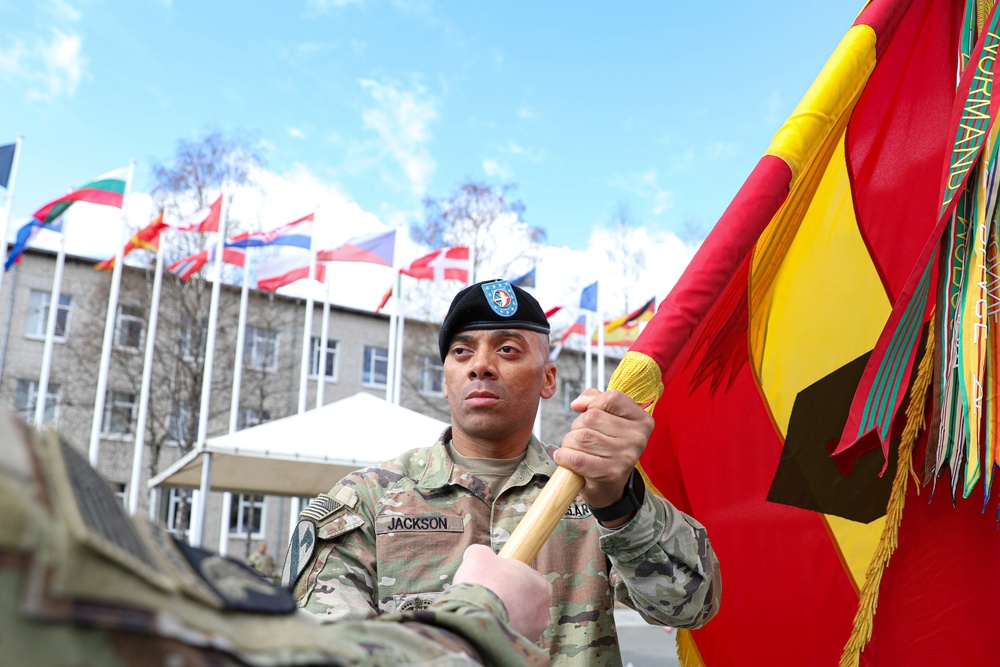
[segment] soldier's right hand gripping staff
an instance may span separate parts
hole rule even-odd
[[[109,486],[71,446],[51,433],[36,434],[0,408],[0,666],[235,665],[383,665],[548,664],[548,656],[532,644],[547,623],[550,585],[524,564],[495,557],[486,547],[471,548],[451,590],[427,610],[362,622],[325,624],[296,608],[288,591],[271,586],[242,564],[187,545],[145,520],[129,518]]]

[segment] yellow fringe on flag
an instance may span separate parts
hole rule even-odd
[[[874,616],[877,608],[879,590],[883,572],[898,544],[898,533],[906,497],[907,473],[917,485],[916,490],[919,496],[919,480],[913,466],[913,453],[919,434],[924,428],[924,413],[933,370],[934,328],[932,311],[926,346],[917,372],[906,413],[906,423],[899,448],[898,465],[887,508],[886,520],[880,542],[868,568],[850,638],[846,644],[840,662],[840,667],[858,667],[861,653],[872,637]]]
[[[692,634],[690,630],[680,629],[677,630],[676,643],[678,659],[681,667],[705,667],[705,664],[695,643]]]
[[[639,352],[627,351],[609,381],[608,388],[618,390],[628,395],[640,405],[644,406],[647,412],[651,414],[656,403],[664,391],[664,387],[660,368],[652,358]]]

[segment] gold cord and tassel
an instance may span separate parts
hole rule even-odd
[[[898,465],[887,508],[886,520],[880,540],[867,572],[851,634],[845,646],[840,662],[840,667],[858,667],[861,653],[872,637],[874,616],[877,608],[879,590],[883,572],[898,544],[898,534],[905,502],[908,475],[913,478],[919,496],[919,479],[913,467],[913,453],[919,435],[925,426],[925,406],[933,372],[934,328],[932,311],[926,346],[914,381],[909,403],[906,409],[906,423],[899,448]]]

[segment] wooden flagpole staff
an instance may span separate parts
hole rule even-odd
[[[529,565],[533,562],[539,551],[584,485],[584,478],[566,468],[560,466],[551,477],[499,553],[501,557],[518,560]]]

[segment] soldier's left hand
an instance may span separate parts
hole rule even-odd
[[[602,392],[590,387],[571,403],[571,408],[581,413],[575,420],[554,456],[556,462],[585,478],[585,484],[581,493],[585,501],[595,507],[608,507],[622,498],[626,483],[640,456],[653,429],[653,418],[626,394],[616,390]]]

